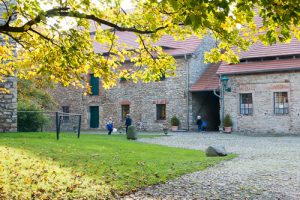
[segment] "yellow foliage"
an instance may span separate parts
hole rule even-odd
[[[94,180],[84,175],[77,173],[70,169],[61,167],[53,161],[42,158],[38,158],[34,155],[24,150],[20,150],[12,148],[0,146],[0,199],[58,199],[105,199],[110,198],[110,188],[102,182]]]
[[[197,35],[200,39],[209,34],[220,42],[207,54],[206,61],[215,62],[223,61],[230,62],[238,62],[236,52],[232,51],[233,47],[239,50],[247,50],[251,44],[259,40],[266,44],[289,41],[294,36],[300,38],[299,23],[300,19],[293,1],[275,1],[271,4],[267,1],[248,0],[224,1],[164,0],[160,1],[146,0],[141,1],[133,0],[134,10],[124,11],[119,0],[103,1],[99,0],[87,1],[70,0],[66,1],[56,0],[50,1],[28,0],[18,0],[16,5],[10,4],[7,11],[3,13],[3,17],[10,22],[0,26],[2,46],[0,44],[0,82],[6,76],[12,74],[17,68],[18,76],[22,78],[41,77],[53,82],[60,83],[65,86],[74,85],[84,87],[84,75],[91,72],[101,79],[105,88],[115,86],[123,72],[120,68],[127,60],[133,62],[134,66],[126,76],[136,82],[140,80],[145,82],[156,81],[163,71],[168,76],[174,74],[176,64],[174,58],[166,54],[158,47],[153,46],[163,35],[171,35],[177,40],[182,40],[191,35]],[[120,42],[116,31],[123,31],[132,32],[137,38],[138,47]],[[105,53],[94,52],[94,42],[101,44]],[[262,17],[261,25],[257,27],[256,16]],[[14,56],[16,46],[12,39],[16,41],[18,45],[17,57]],[[12,16],[13,11],[19,15]]]

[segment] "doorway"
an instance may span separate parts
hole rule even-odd
[[[220,104],[219,99],[218,97],[214,95],[213,91],[202,91],[200,92],[194,92],[192,93],[193,105],[193,116],[195,120],[198,114],[199,115],[208,123],[207,131],[217,131],[219,130],[218,126],[220,125]]]
[[[99,106],[90,106],[90,128],[99,128]]]

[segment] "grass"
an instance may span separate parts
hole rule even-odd
[[[50,199],[54,193],[50,185],[46,189],[41,182],[43,176],[46,175],[46,179],[52,179],[52,175],[47,174],[52,168],[62,172],[56,173],[68,180],[58,184],[68,183],[67,188],[60,188],[61,195],[72,195],[65,198],[80,198],[80,195],[100,195],[101,198],[125,194],[145,186],[164,182],[169,179],[177,177],[181,175],[205,169],[218,163],[235,157],[235,155],[230,155],[226,157],[206,157],[204,152],[195,150],[182,149],[150,144],[141,143],[134,141],[128,141],[124,135],[102,135],[82,134],[80,140],[76,138],[75,134],[62,134],[59,141],[55,140],[55,133],[0,133],[0,179],[9,181],[14,180],[16,183],[12,186],[1,187],[1,180],[0,183],[0,197],[7,195],[14,190],[18,193],[17,185],[27,184],[27,189],[23,191],[28,195],[42,195],[47,192]],[[32,174],[28,183],[26,174],[21,182],[16,179],[14,167],[18,167],[16,170],[23,170],[28,168]],[[85,189],[90,193],[89,185],[98,186],[100,187],[93,190],[99,194],[85,193]],[[36,177],[36,185],[32,189],[32,177]],[[21,169],[15,163],[28,163]],[[7,169],[3,171],[1,175],[1,167]],[[56,177],[58,182],[61,181],[58,175]],[[152,135],[146,137],[156,137]],[[30,163],[36,163],[32,166]],[[42,173],[46,170],[46,174]]]

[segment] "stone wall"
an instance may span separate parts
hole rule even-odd
[[[106,96],[102,93],[98,96],[96,96],[84,95],[84,90],[79,88],[71,87],[67,87],[57,86],[57,88],[53,91],[50,93],[54,94],[54,98],[57,103],[57,111],[62,111],[62,107],[64,106],[68,106],[69,108],[69,112],[71,113],[80,114],[82,115],[81,124],[81,128],[84,129],[89,129],[89,106],[101,106],[103,102],[103,97]],[[62,129],[65,130],[72,130],[74,125],[75,127],[76,125],[77,124],[73,121],[77,119],[76,117],[69,117],[73,119],[73,120],[69,119],[71,120],[67,123],[65,122],[64,121]],[[64,127],[67,126],[69,127]],[[52,129],[54,128],[53,126]]]
[[[99,129],[104,129],[107,121],[108,117],[112,116],[116,127],[120,126],[125,123],[122,120],[122,104],[129,104],[131,117],[136,125],[139,120],[147,123],[148,130],[161,130],[164,123],[169,122],[172,116],[176,115],[181,122],[180,129],[190,129],[190,124],[194,124],[194,113],[192,110],[192,96],[189,92],[190,86],[196,82],[200,75],[204,72],[208,65],[204,63],[204,52],[209,50],[215,42],[209,37],[205,37],[197,50],[194,55],[183,55],[176,58],[177,63],[176,76],[172,77],[168,77],[164,80],[150,83],[141,83],[143,82],[133,83],[130,81],[121,82],[115,87],[108,90],[100,89],[100,96],[83,95],[83,91],[73,88],[63,88],[59,87],[55,93],[60,111],[62,106],[69,106],[72,113],[82,113],[82,129],[89,129],[90,117],[89,106],[99,106],[100,125]],[[166,104],[166,120],[156,120],[156,105],[161,103]],[[102,88],[100,84],[99,88]]]
[[[0,81],[0,87],[10,90],[10,93],[5,94],[1,93],[0,94],[0,132],[5,132],[16,131],[17,129],[17,87],[16,78],[14,77],[7,77],[5,82],[1,83]],[[4,11],[5,13],[6,9],[4,5],[0,3],[0,24],[3,24],[7,22],[1,18]],[[10,1],[13,3],[16,1]]]
[[[203,38],[202,42],[194,54],[190,60],[189,58],[189,75],[188,79],[189,84],[188,88],[190,88],[200,77],[205,71],[210,64],[205,63],[204,60],[205,60],[204,56],[205,52],[207,52],[214,47],[215,43],[215,41],[212,37],[208,36],[204,37],[206,38]],[[187,91],[188,93],[188,100],[189,98],[188,107],[189,111],[188,112],[188,118],[189,124],[188,129],[191,130],[195,125],[196,117],[199,113],[198,112],[199,109],[195,107],[195,102],[199,99],[193,100],[193,96],[192,93]],[[194,103],[194,108],[193,106]]]
[[[53,94],[58,105],[57,109],[61,110],[62,106],[70,106],[70,113],[78,113],[82,114],[82,129],[89,129],[90,119],[90,115],[89,110],[90,106],[99,106],[100,125],[99,129],[104,129],[109,116],[113,118],[116,128],[125,123],[122,120],[122,102],[127,102],[130,106],[130,113],[134,123],[135,123],[141,120],[147,123],[148,130],[156,130],[161,129],[163,123],[168,122],[173,115],[175,115],[181,120],[181,128],[187,128],[187,78],[186,63],[189,62],[182,57],[177,60],[176,77],[168,77],[162,81],[147,83],[138,82],[137,84],[130,81],[121,82],[115,87],[105,91],[99,84],[100,89],[99,96],[95,96],[85,95],[83,90],[70,87],[66,88],[62,87],[57,87]],[[160,121],[156,120],[156,103],[162,103],[166,103],[166,113],[167,120]]]
[[[240,75],[230,76],[229,84],[232,88],[232,92],[225,92],[225,114],[229,113],[233,120],[233,129],[236,131],[253,132],[276,133],[293,133],[300,134],[300,72],[287,72],[285,73],[275,73],[251,75]],[[274,114],[274,92],[288,92],[289,112],[287,115],[282,115]],[[253,105],[253,115],[241,115],[239,110],[240,100],[239,93],[252,93]]]
[[[125,102],[130,105],[130,114],[135,124],[141,120],[147,123],[148,130],[160,130],[165,122],[169,122],[171,117],[175,114],[180,120],[182,129],[187,129],[188,118],[187,93],[188,95],[187,76],[187,63],[191,58],[184,59],[183,57],[177,59],[176,77],[167,77],[165,80],[146,84],[141,82],[133,83],[130,81],[121,82],[115,87],[108,90],[101,89],[99,96],[84,95],[84,90],[69,87],[69,88],[58,87],[53,93],[58,104],[57,110],[61,110],[62,106],[70,106],[70,113],[78,113],[82,114],[82,129],[89,129],[90,119],[90,106],[99,106],[100,125],[99,129],[104,129],[108,117],[112,116],[116,127],[120,126],[125,123],[121,120],[122,116],[122,104]],[[156,120],[156,103],[166,103],[166,120]]]
[[[14,77],[8,77],[4,83],[0,83],[0,87],[4,87],[10,91],[10,93],[0,93],[0,132],[7,132],[16,131],[17,129],[17,89],[16,78]]]
[[[134,122],[140,121],[147,122],[148,129],[154,130],[158,130],[162,128],[163,123],[168,122],[173,115],[176,115],[179,119],[181,123],[181,128],[187,128],[187,84],[186,79],[187,75],[186,66],[187,61],[183,58],[176,59],[177,62],[176,77],[167,77],[165,80],[146,84],[140,82],[136,84],[129,82],[120,83],[117,87],[106,91],[106,99],[103,105],[103,111],[102,115],[104,120],[101,125],[104,126],[105,120],[108,116],[112,116],[119,123],[121,119],[121,106],[122,102],[126,101],[130,103],[130,113]],[[156,120],[156,103],[166,103],[166,120]]]

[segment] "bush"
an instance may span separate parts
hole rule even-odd
[[[224,119],[224,127],[232,127],[233,123],[229,114],[226,114],[225,118]]]
[[[174,126],[179,126],[180,122],[178,118],[174,115],[171,119],[171,125]]]
[[[18,102],[18,111],[37,111],[35,112],[18,112],[17,121],[17,127],[18,131],[23,132],[36,132],[42,129],[43,125],[45,125],[48,123],[48,119],[45,117],[41,111],[43,110],[31,102]]]

